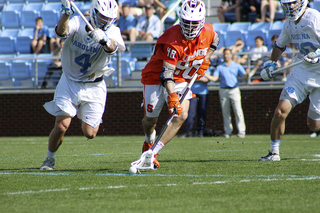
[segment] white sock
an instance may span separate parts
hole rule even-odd
[[[55,156],[56,152],[52,152],[48,150],[47,154],[47,158],[55,158]]]
[[[156,131],[155,129],[149,137],[146,133],[145,136],[145,141],[148,143],[153,143],[155,140],[156,135]]]
[[[165,144],[164,144],[160,141],[159,141],[153,151],[154,154],[156,154],[163,148]]]
[[[279,140],[272,140],[271,138],[271,152],[274,153],[280,154],[279,153],[279,151],[281,139]]]

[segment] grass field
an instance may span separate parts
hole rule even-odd
[[[137,160],[140,156],[141,147],[144,137],[140,136],[114,137],[98,137],[92,140],[88,140],[84,137],[76,137],[66,136],[63,144],[57,153],[55,171],[45,172],[38,170],[46,156],[47,144],[47,137],[0,137],[0,212],[145,212],[244,212],[248,213],[275,212],[320,212],[320,138],[311,138],[307,135],[285,135],[281,145],[281,162],[257,162],[258,158],[267,154],[270,144],[268,135],[248,135],[245,139],[234,137],[227,139],[220,137],[191,138],[181,139],[176,137],[166,146],[162,149],[158,158],[161,164],[160,169],[144,172],[139,175],[129,176],[128,171],[131,161]]]

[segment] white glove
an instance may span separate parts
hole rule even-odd
[[[69,16],[74,14],[74,12],[72,8],[69,0],[61,0],[62,4],[61,9],[62,14],[66,14],[69,15]]]
[[[308,66],[319,62],[319,58],[317,57],[315,56],[317,56],[316,52],[312,52],[308,53],[308,55],[304,56],[303,59],[304,60],[303,63]]]
[[[261,78],[264,80],[269,80],[274,77],[275,77],[275,74],[272,73],[277,69],[277,63],[274,61],[269,60],[264,63],[264,67],[262,71],[260,73]]]
[[[106,44],[108,41],[109,40],[107,34],[102,30],[98,28],[97,28],[92,31],[90,31],[88,32],[88,36],[94,40],[96,42],[101,44],[102,45],[106,45]]]

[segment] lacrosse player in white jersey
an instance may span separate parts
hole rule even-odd
[[[118,49],[125,50],[125,46],[121,36],[119,28],[113,25],[118,16],[118,6],[115,0],[92,0],[89,21],[94,29],[92,32],[80,16],[75,16],[69,20],[70,15],[72,15],[73,11],[68,0],[61,0],[62,4],[62,14],[58,23],[55,29],[55,34],[61,38],[66,38],[62,51],[61,60],[63,73],[56,89],[53,101],[45,103],[44,107],[48,112],[56,117],[55,125],[49,136],[48,149],[47,156],[40,170],[53,170],[55,162],[55,155],[72,120],[75,115],[82,120],[82,130],[84,135],[89,139],[95,138],[101,122],[105,107],[107,90],[106,85],[103,79],[103,75],[110,75],[115,69],[108,67],[111,55],[115,53]]]
[[[320,14],[316,9],[307,8],[308,0],[281,0],[281,4],[288,18],[285,22],[280,36],[276,42],[269,60],[264,64],[264,68],[261,72],[261,76],[264,80],[268,80],[274,77],[272,71],[277,69],[277,61],[285,50],[286,44],[291,43],[295,45],[300,52],[297,57],[297,60],[303,60],[303,62],[293,68],[293,72],[286,82],[280,96],[278,105],[275,110],[271,125],[270,135],[271,137],[271,148],[268,155],[259,159],[259,161],[280,161],[279,149],[281,140],[285,130],[285,121],[291,110],[298,104],[302,103],[309,94],[310,103],[307,118],[307,124],[311,131],[316,131],[320,130],[320,67],[319,58],[315,56],[317,51],[320,46]]]

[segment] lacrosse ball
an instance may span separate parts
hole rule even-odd
[[[132,174],[136,174],[137,172],[137,168],[132,166],[129,168],[129,173]]]

